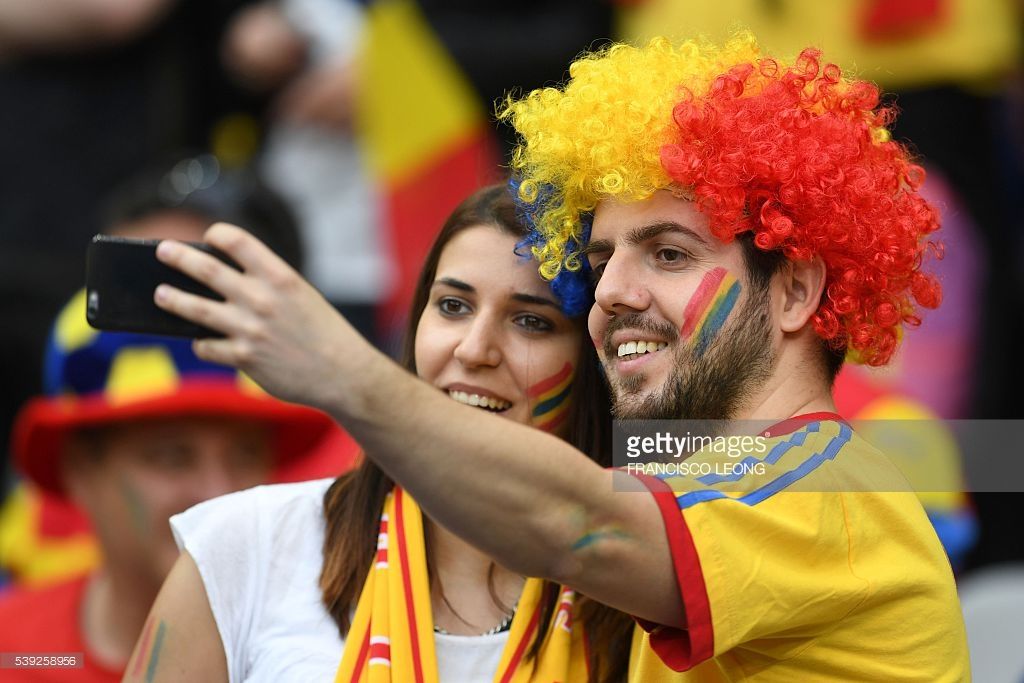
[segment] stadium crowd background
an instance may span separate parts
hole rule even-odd
[[[494,103],[509,91],[521,92],[560,81],[572,56],[615,39],[642,41],[656,34],[723,38],[739,25],[750,28],[771,52],[792,56],[807,45],[821,46],[827,58],[883,87],[901,111],[892,136],[911,142],[929,174],[925,192],[941,210],[946,257],[939,265],[946,302],[907,337],[893,368],[881,373],[850,366],[837,386],[840,411],[850,417],[935,417],[947,419],[1020,419],[1024,414],[1018,341],[1024,334],[1024,2],[1017,0],[722,0],[717,2],[528,0],[498,4],[453,0],[207,0],[5,0],[0,6],[0,334],[3,388],[0,394],[0,443],[8,444],[14,415],[29,397],[41,393],[42,355],[54,316],[84,283],[84,248],[139,187],[163,188],[167,205],[208,207],[256,195],[264,205],[281,197],[298,233],[281,246],[335,305],[380,346],[392,349],[420,262],[444,216],[471,190],[502,175],[512,134],[494,122]],[[5,449],[0,518],[0,565],[5,583],[44,582],[86,570],[95,559],[88,529],[67,510],[48,511],[42,494],[22,485]],[[1024,490],[1016,493],[971,492],[934,501],[936,517],[960,522],[947,546],[962,584],[986,571],[1024,561]],[[333,462],[347,462],[353,445],[339,439]],[[37,559],[64,550],[70,559],[38,568]],[[223,215],[259,223],[250,211]]]

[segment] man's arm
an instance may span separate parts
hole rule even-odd
[[[428,515],[515,572],[557,581],[610,606],[660,624],[682,627],[685,622],[663,520],[653,497],[627,475],[603,469],[563,441],[548,434],[451,401],[443,393],[414,378],[380,355],[338,375],[337,385],[350,389],[329,410],[363,445],[368,456],[413,495]],[[353,395],[363,396],[362,401],[350,401]]]
[[[563,583],[598,601],[656,623],[681,627],[685,620],[663,521],[656,502],[649,494],[613,491],[613,475],[567,444],[551,435],[457,403],[404,371],[358,335],[308,283],[250,234],[220,223],[207,232],[205,239],[231,256],[245,269],[243,274],[196,250],[165,241],[158,250],[159,258],[205,283],[228,298],[222,303],[161,287],[155,295],[159,306],[225,333],[228,338],[199,340],[195,349],[200,357],[239,366],[267,390],[287,400],[307,403],[328,411],[361,443],[367,454],[408,491],[431,517],[514,571]]]
[[[0,4],[0,57],[9,57],[26,53],[68,50],[124,41],[140,33],[159,19],[176,0],[6,0]]]
[[[150,612],[149,616],[124,673],[123,683],[174,681],[194,681],[198,683],[226,683],[228,679],[227,663],[223,647],[198,569],[190,554],[183,552],[169,574]]]

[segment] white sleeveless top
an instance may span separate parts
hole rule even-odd
[[[293,484],[262,486],[206,501],[169,520],[179,548],[188,551],[197,564],[226,654],[230,683],[332,683],[345,646],[336,626],[320,600],[319,578],[325,529],[321,500],[332,479]],[[506,632],[487,636],[434,635],[441,683],[491,683],[508,637]]]

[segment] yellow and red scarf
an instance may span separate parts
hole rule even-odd
[[[439,683],[421,509],[407,493],[396,487],[387,497],[382,515],[376,556],[359,599],[335,683]],[[587,667],[582,627],[573,623],[574,592],[564,588],[537,658],[526,657],[538,631],[546,582],[531,578],[525,584],[494,681],[498,683],[573,683],[586,681]]]

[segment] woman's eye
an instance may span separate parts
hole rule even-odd
[[[448,297],[444,297],[438,302],[438,306],[441,313],[448,315],[457,315],[466,312],[467,308],[466,303],[458,299]]]
[[[531,314],[524,314],[515,319],[516,324],[532,332],[538,332],[553,330],[553,325],[547,320],[539,316]]]

